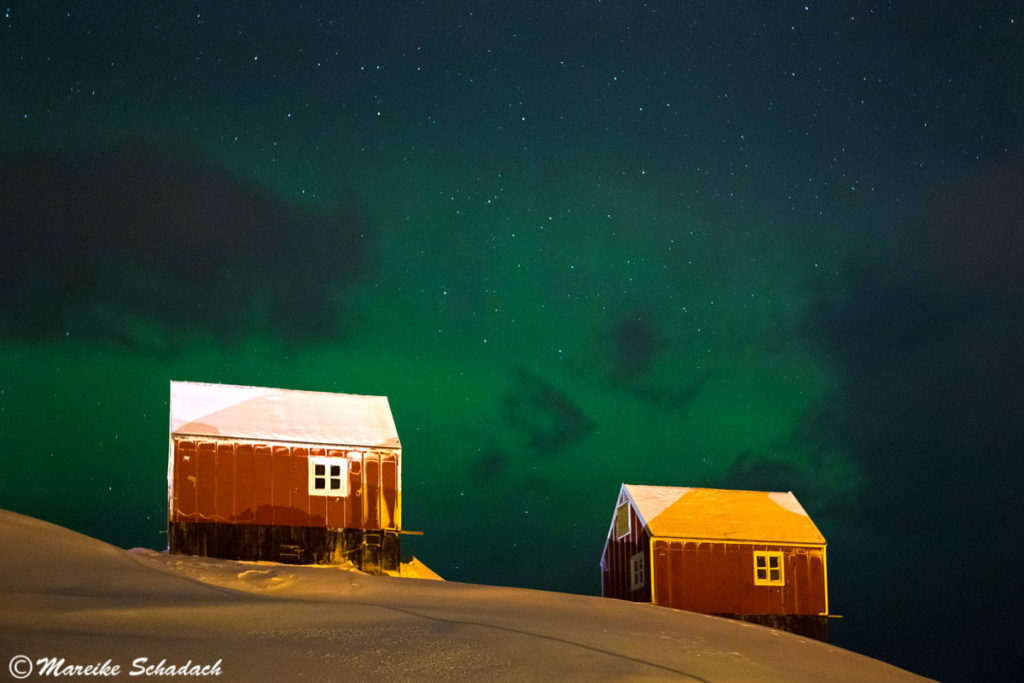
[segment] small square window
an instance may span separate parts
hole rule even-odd
[[[344,458],[316,456],[309,456],[309,486],[308,490],[311,495],[332,496],[344,497],[348,495],[347,477],[343,476],[348,461]]]
[[[784,585],[784,573],[782,552],[778,551],[754,551],[754,581],[755,585]]]

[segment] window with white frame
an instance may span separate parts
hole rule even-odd
[[[310,495],[335,496],[348,496],[347,458],[311,456],[308,458],[309,464],[309,484],[308,491]]]
[[[783,553],[778,551],[754,551],[754,581],[755,585],[784,585],[784,574]]]
[[[645,586],[646,580],[645,561],[644,554],[642,551],[631,556],[631,590],[635,591]]]

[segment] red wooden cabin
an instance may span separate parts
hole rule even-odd
[[[622,485],[602,556],[602,591],[604,596],[741,619],[827,640],[828,599],[825,539],[792,493],[627,485]]]
[[[168,478],[169,552],[246,560],[262,560],[301,563],[353,563],[369,572],[399,570],[401,518],[401,446],[386,397],[368,396],[188,382],[171,382]]]

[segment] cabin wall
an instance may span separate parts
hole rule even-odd
[[[383,449],[333,449],[309,446],[272,444],[223,439],[173,438],[172,452],[173,464],[169,497],[169,521],[173,523],[211,523],[266,526],[321,527],[332,529],[399,530],[401,525],[400,452]],[[345,476],[349,479],[346,496],[309,495],[309,460],[311,456],[345,457]]]
[[[819,547],[795,547],[775,545],[729,543],[655,538],[653,542],[654,601],[659,605],[711,614],[740,615],[819,615],[827,612],[827,600],[824,549]],[[754,551],[779,551],[783,553],[785,585],[777,586],[754,585]]]
[[[602,596],[640,602],[651,602],[650,569],[651,565],[649,535],[632,504],[627,503],[629,516],[629,531],[627,535],[617,539],[614,517],[601,562],[602,570]],[[643,561],[643,585],[633,588],[633,558],[642,553]]]

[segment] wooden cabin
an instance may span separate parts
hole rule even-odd
[[[399,570],[401,519],[401,446],[387,398],[383,397],[187,382],[171,382],[168,472],[169,552],[235,559],[314,564],[352,563],[370,573]]]
[[[601,559],[603,596],[734,618],[779,628],[827,641],[828,599],[825,539],[791,491],[786,493],[622,484]]]

